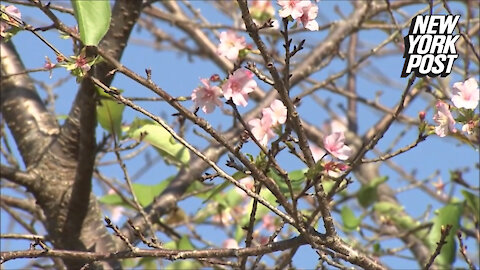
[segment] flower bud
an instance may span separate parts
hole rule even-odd
[[[215,82],[220,81],[220,76],[218,74],[214,74],[208,79],[212,82]]]
[[[424,120],[426,115],[425,111],[420,111],[418,114],[419,119],[422,121]]]

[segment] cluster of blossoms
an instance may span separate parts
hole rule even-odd
[[[231,75],[228,78],[221,86],[222,87],[212,85],[209,83],[219,81],[218,75],[213,76],[209,79],[200,79],[203,85],[194,89],[191,95],[192,100],[195,104],[195,106],[201,108],[206,113],[212,113],[217,106],[222,106],[222,103],[219,98],[222,94],[228,100],[232,100],[234,104],[245,107],[248,102],[248,93],[253,92],[257,85],[256,81],[253,78],[253,73],[246,69],[242,68],[237,70]]]
[[[279,14],[282,18],[286,18],[290,17],[294,20],[300,21],[305,28],[312,31],[315,31],[319,29],[318,23],[316,22],[316,18],[318,14],[318,8],[317,4],[309,1],[301,0],[279,0],[278,3],[281,7]]]
[[[3,12],[1,13],[0,30],[0,36],[4,39],[7,35],[7,30],[9,30],[12,26],[14,27],[18,27],[19,25],[18,21],[21,21],[21,12],[13,5],[6,6],[1,5],[0,7]],[[13,19],[16,18],[17,20]]]
[[[260,26],[267,22],[269,20],[273,18],[275,14],[275,10],[273,6],[271,1],[257,0],[252,0],[254,1],[250,1],[250,5],[249,10],[251,15],[254,20],[255,23]],[[278,21],[272,19],[274,28],[278,28]]]
[[[317,4],[310,1],[302,0],[278,0],[278,4],[281,8],[279,12],[280,17],[296,20],[302,24],[307,30],[315,31],[319,29],[318,23],[315,21],[318,14],[318,8]],[[226,58],[232,61],[236,61],[240,56],[244,56],[249,51],[249,47],[246,42],[244,37],[241,36],[232,31],[222,31],[219,36],[220,42],[217,48],[217,54]],[[275,9],[270,1],[258,0],[254,0],[250,2],[250,12],[254,20],[257,25],[262,25],[269,20],[272,20],[273,25],[274,28],[278,28],[278,22],[272,19],[274,17]]]
[[[480,99],[479,94],[478,82],[473,77],[464,82],[458,82],[453,85],[452,95],[451,100],[453,104],[453,109],[450,105],[443,101],[437,101],[436,106],[436,112],[433,119],[437,125],[434,130],[437,135],[441,137],[444,137],[450,133],[455,133],[458,131],[455,127],[456,121],[451,112],[451,109],[456,111],[458,114],[457,121],[463,124],[462,131],[472,135],[476,127],[478,128],[480,120],[478,118],[473,112],[478,105]]]
[[[232,61],[236,61],[238,58],[241,51],[247,48],[247,45],[244,37],[238,35],[232,31],[224,31],[220,33],[220,43],[217,48],[217,54],[226,58]]]
[[[333,157],[339,160],[344,161],[348,159],[352,154],[352,150],[349,146],[345,145],[345,136],[344,134],[347,129],[345,123],[346,119],[333,119],[324,125],[323,128],[328,135],[324,137],[323,142],[324,149],[311,144],[310,148],[314,159],[317,162],[323,158],[328,153]],[[332,177],[339,177],[343,171],[348,170],[348,165],[334,160],[330,160],[322,163],[325,173]]]
[[[345,140],[344,131],[336,131],[324,137],[323,142],[324,147],[326,151],[314,145],[311,145],[310,148],[315,161],[317,162],[323,158],[328,153],[333,157],[339,160],[344,161],[348,159],[352,155],[352,150],[349,146],[345,145]],[[339,177],[343,171],[347,170],[348,166],[342,162],[338,162],[334,160],[329,160],[322,163],[325,173],[332,177]]]
[[[251,131],[254,137],[263,145],[267,145],[268,141],[273,138],[275,134],[273,130],[275,126],[283,124],[286,122],[287,114],[287,109],[281,101],[277,99],[273,101],[269,107],[262,110],[262,117],[253,119],[248,122],[251,127]]]

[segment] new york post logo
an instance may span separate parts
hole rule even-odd
[[[460,36],[452,34],[461,15],[418,15],[412,21],[408,35],[404,37],[405,47],[403,58],[405,58],[405,63],[402,72],[401,77],[406,77],[413,72],[418,77],[423,77],[427,75],[431,77],[439,76],[444,77],[451,73],[454,61],[458,58],[458,54],[456,50],[455,44]]]

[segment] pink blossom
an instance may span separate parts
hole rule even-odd
[[[126,212],[125,208],[121,206],[114,206],[116,207],[112,207],[110,211],[111,211],[111,218],[110,218],[114,223],[119,222],[122,217],[123,217],[125,212]]]
[[[252,14],[252,17],[257,18],[257,19],[265,16],[266,17],[272,17],[275,13],[275,11],[271,1],[259,0],[253,0],[249,9],[251,14]]]
[[[276,228],[275,224],[275,220],[273,216],[269,214],[267,214],[262,217],[262,223],[261,228],[262,228],[270,232],[275,232]]]
[[[228,100],[231,98],[233,102],[237,105],[246,106],[248,102],[248,93],[253,92],[257,85],[256,81],[252,79],[254,75],[251,71],[246,69],[242,68],[235,71],[222,86],[223,91],[224,93],[224,97]]]
[[[419,117],[420,121],[424,121],[426,114],[426,112],[424,111],[420,111],[418,114],[418,119]]]
[[[254,182],[253,178],[249,176],[250,177],[246,177],[239,180],[238,181],[243,184],[246,188],[252,191],[254,190]],[[235,187],[235,189],[236,193],[240,195],[242,198],[246,198],[248,196],[246,192],[245,192],[241,189],[237,187]]]
[[[258,241],[260,245],[267,245],[269,240],[269,237],[258,235],[257,237],[257,241]]]
[[[81,69],[84,74],[90,70],[91,68],[86,59],[84,56],[80,55],[75,60],[75,65],[76,67]]]
[[[468,121],[466,124],[465,123],[462,127],[462,131],[465,132],[470,135],[473,134],[475,127],[476,124],[475,123],[473,120]]]
[[[238,243],[235,239],[229,238],[230,239],[226,239],[222,244],[223,249],[224,248],[231,249],[237,249],[239,248]]]
[[[451,99],[454,105],[458,108],[475,109],[477,106],[480,98],[479,93],[478,83],[474,78],[470,78],[463,83],[461,82],[456,82],[453,86],[453,95]]]
[[[232,215],[230,212],[231,209],[227,209],[229,210],[225,210],[217,214],[212,216],[212,221],[222,226],[228,226],[232,224],[234,220]]]
[[[330,161],[324,164],[324,169],[327,174],[331,177],[340,177],[342,172],[346,171],[349,167],[348,165],[342,163],[338,163],[333,161]]]
[[[115,223],[119,221],[121,221],[120,220],[126,211],[124,207],[120,206],[112,206],[114,207],[109,207],[111,214],[111,215],[110,219]],[[116,194],[116,191],[112,189],[111,188],[108,192],[108,194]]]
[[[56,65],[52,63],[48,56],[45,56],[45,61],[44,68],[49,71],[49,77],[52,78],[52,69],[55,68]]]
[[[213,112],[216,106],[222,106],[222,102],[220,101],[219,97],[222,93],[221,89],[217,86],[211,86],[209,80],[205,78],[200,80],[203,85],[194,89],[191,97],[194,102],[196,107],[201,107],[205,113],[209,113]]]
[[[327,153],[323,149],[315,145],[310,145],[310,149],[312,153],[312,155],[316,163],[317,162]]]
[[[265,115],[263,115],[261,119],[256,118],[249,121],[248,123],[251,127],[251,131],[254,137],[258,140],[261,145],[266,146],[269,140],[273,138],[275,134],[272,129],[272,119],[269,113]]]
[[[50,70],[54,68],[55,68],[56,65],[52,63],[48,56],[45,56],[45,61],[44,68],[48,70]]]
[[[432,183],[432,184],[435,188],[437,192],[437,194],[441,195],[444,191],[444,189],[446,185],[443,181],[441,177],[439,177],[437,181]]]
[[[326,130],[326,133],[330,133],[329,134],[336,132],[346,132],[347,130],[347,119],[344,117],[339,117],[328,121],[325,121],[322,127],[322,128]]]
[[[254,0],[249,3],[251,4],[249,9],[252,16],[252,17],[257,25],[263,25],[267,20],[273,18],[275,13],[275,10],[271,2],[271,1],[258,0]]]
[[[298,0],[278,0],[278,4],[282,7],[280,11],[279,12],[280,17],[285,18],[291,16],[294,20],[299,18],[303,15],[304,11],[304,7],[306,7],[310,6],[310,1]]]
[[[435,132],[438,136],[443,137],[445,137],[449,132],[453,132],[455,133],[457,131],[454,125],[455,125],[455,121],[449,109],[449,105],[447,103],[440,101],[439,100],[436,104],[437,113],[433,116],[433,120],[439,125],[435,127]]]
[[[300,20],[305,28],[310,30],[311,31],[317,31],[319,28],[316,18],[318,14],[318,7],[316,4],[310,3],[309,5],[302,8],[303,10],[303,14],[300,18]]]
[[[237,35],[234,31],[225,31],[220,33],[220,43],[217,49],[217,55],[223,56],[232,61],[236,61],[238,57],[240,50],[246,48],[245,38]]]
[[[14,17],[20,21],[21,19],[21,13],[18,8],[13,5],[10,5],[5,7],[4,11],[9,17],[9,22],[0,21],[0,32],[1,36],[4,36],[5,31],[9,29],[10,27],[10,25],[18,25],[19,23],[15,20],[10,17]]]
[[[272,119],[272,125],[274,126],[278,124],[283,124],[286,122],[287,114],[287,109],[283,103],[283,102],[277,99],[271,103],[270,107],[262,109],[262,114],[264,115],[269,114]]]
[[[331,154],[337,158],[341,160],[347,160],[352,153],[352,151],[350,147],[349,147],[344,144],[345,138],[345,137],[343,132],[335,132],[325,137],[323,141],[325,149]]]

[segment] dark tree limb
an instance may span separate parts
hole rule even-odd
[[[88,79],[83,80],[71,109],[69,116],[60,131],[53,115],[49,113],[36,93],[32,83],[27,75],[16,75],[2,81],[2,112],[18,146],[25,163],[37,180],[29,186],[37,201],[46,214],[46,228],[55,247],[62,249],[103,252],[116,252],[118,248],[103,224],[97,200],[91,193],[91,179],[95,160],[96,88]],[[116,0],[112,13],[111,27],[99,46],[116,58],[120,59],[132,29],[140,13],[141,1]],[[2,75],[22,73],[24,68],[12,44],[2,44]],[[113,78],[106,75],[112,68],[105,63],[95,66],[95,74],[109,85]],[[66,261],[67,267],[77,270],[85,264],[81,261]],[[39,7],[53,20],[58,22],[54,14],[45,6]],[[120,268],[117,261],[103,267]]]
[[[34,163],[38,161],[49,145],[54,135],[58,134],[59,128],[54,116],[49,113],[36,91],[32,81],[27,74],[25,74],[3,78],[5,75],[21,73],[25,69],[14,46],[11,42],[6,43],[1,40],[1,77],[0,102],[2,114],[8,126],[12,133],[24,162],[27,168],[31,167]]]

